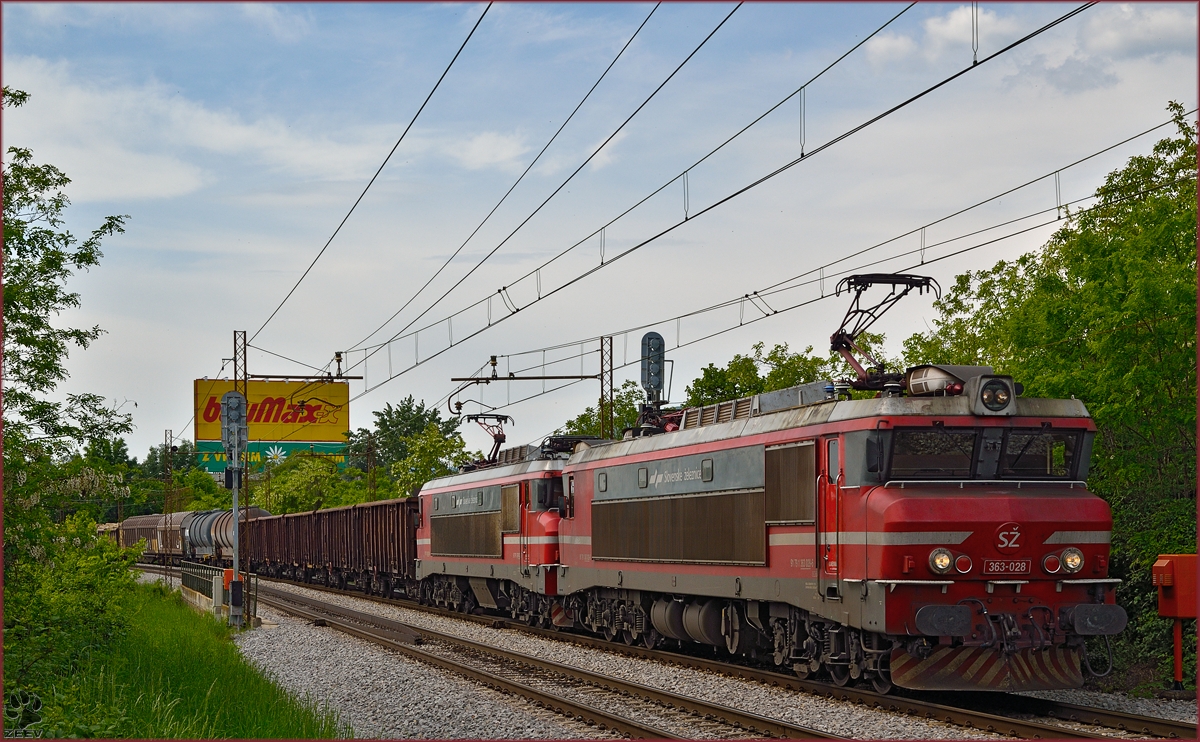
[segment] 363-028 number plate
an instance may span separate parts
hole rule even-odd
[[[983,574],[1003,574],[1007,575],[1018,574],[1028,574],[1031,569],[1031,560],[1027,559],[984,559]]]

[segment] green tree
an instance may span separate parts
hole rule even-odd
[[[813,354],[813,347],[809,346],[801,353],[792,353],[787,343],[777,344],[768,352],[763,341],[752,346],[752,353],[748,355],[737,354],[723,369],[711,363],[701,371],[701,375],[687,386],[685,406],[694,407],[750,396],[826,379],[853,378],[854,372],[841,356],[831,352],[824,357]],[[885,339],[883,335],[868,332],[860,335],[856,342],[892,369],[898,364],[881,357],[881,349]],[[759,368],[766,370],[765,376]]]
[[[217,483],[207,471],[199,468],[172,471],[176,491],[188,501],[185,509],[199,511],[203,510],[226,509],[232,507],[232,491]],[[244,504],[245,493],[239,505]]]
[[[182,472],[190,469],[197,468],[197,458],[194,445],[190,440],[183,439],[175,445],[176,450],[170,453],[171,468],[173,472]],[[149,479],[161,479],[164,472],[164,446],[160,444],[150,448],[144,461],[141,466],[143,476]]]
[[[1157,553],[1195,552],[1196,414],[1196,131],[1179,104],[1171,104],[1178,135],[1159,141],[1150,154],[1137,156],[1109,175],[1095,193],[1096,205],[1071,215],[1043,249],[981,271],[965,273],[935,306],[939,313],[930,332],[912,336],[904,343],[907,361],[993,365],[1026,385],[1026,395],[1084,400],[1099,430],[1088,486],[1111,504],[1114,516],[1112,572],[1127,581],[1117,594],[1132,616],[1129,628],[1119,641],[1118,658],[1125,677],[1145,678],[1147,661],[1166,671],[1170,624],[1156,617],[1149,571]]]
[[[462,438],[458,433],[445,434],[437,423],[430,421],[421,433],[405,437],[404,446],[409,455],[392,465],[391,473],[401,494],[415,494],[423,484],[431,479],[455,473],[463,465],[482,458],[482,454],[467,452]]]
[[[450,436],[457,432],[460,424],[457,418],[443,419],[441,411],[435,408],[426,407],[424,401],[418,402],[410,395],[394,406],[388,402],[384,409],[374,412],[375,423],[372,431],[362,427],[348,434],[347,456],[350,465],[365,471],[368,446],[374,446],[375,467],[386,474],[391,471],[393,465],[408,456],[407,440],[412,436],[422,433],[429,424],[435,424],[443,436]]]
[[[131,417],[105,405],[103,397],[89,393],[69,394],[65,402],[52,401],[48,396],[68,375],[65,364],[71,346],[85,349],[104,332],[99,328],[61,328],[52,323],[53,318],[80,305],[80,294],[67,290],[66,283],[76,272],[99,265],[102,239],[123,232],[127,216],[108,216],[82,243],[63,227],[64,211],[70,202],[63,190],[71,180],[54,165],[35,165],[30,149],[9,146],[3,170],[3,247],[4,269],[3,314],[3,419],[6,436],[33,436],[69,444],[74,441],[105,438],[132,430]],[[25,104],[28,94],[5,87],[2,96],[3,108]]]
[[[625,429],[636,426],[640,405],[645,402],[645,393],[636,381],[626,380],[614,393],[614,432],[618,435]],[[602,429],[598,407],[587,407],[584,412],[568,421],[563,427],[556,430],[556,434],[579,436],[600,436]]]
[[[316,456],[294,455],[285,462],[272,470],[268,494],[257,498],[273,515],[314,510],[324,507],[332,507],[353,503],[341,502],[340,476],[336,463],[328,459]]]
[[[116,438],[101,438],[88,441],[84,453],[86,459],[101,461],[113,466],[120,466],[132,468],[137,466],[136,458],[130,457],[125,439],[118,437]]]
[[[116,454],[92,446],[89,457],[68,455],[90,441],[113,441],[133,428],[130,416],[107,406],[103,398],[92,393],[69,394],[64,403],[50,399],[58,384],[67,378],[66,361],[70,348],[86,348],[103,332],[98,328],[58,328],[55,317],[80,305],[80,296],[66,288],[75,272],[99,265],[101,239],[122,232],[125,217],[109,217],[81,243],[63,228],[68,178],[54,166],[34,164],[31,151],[11,146],[3,170],[3,345],[4,683],[6,692],[22,689],[48,696],[68,684],[71,674],[95,649],[103,647],[123,630],[122,602],[133,582],[128,567],[133,555],[96,536],[95,523],[75,510],[129,497],[122,469],[101,454]],[[24,104],[28,94],[4,87],[1,100],[4,108]]]

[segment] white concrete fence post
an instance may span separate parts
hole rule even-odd
[[[213,610],[214,616],[221,617],[223,613],[222,609],[224,600],[224,590],[223,575],[219,574],[212,578],[212,590]]]

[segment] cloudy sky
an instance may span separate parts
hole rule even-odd
[[[904,11],[904,4],[745,4],[723,23],[733,4],[584,4],[494,4],[378,178],[310,273],[270,322],[262,326],[335,231],[485,9],[477,4],[58,4],[8,2],[3,11],[3,83],[31,93],[29,104],[3,113],[3,145],[27,147],[71,176],[69,228],[84,235],[109,214],[129,214],[128,231],[106,242],[103,264],[71,282],[84,304],[59,320],[109,331],[89,351],[73,353],[65,392],[86,390],[137,403],[131,450],[141,458],[167,427],[190,439],[192,379],[220,374],[235,330],[249,330],[256,347],[323,369],[340,349],[368,379],[353,386],[352,425],[368,425],[371,411],[411,394],[434,404],[496,353],[503,372],[541,366],[544,347],[550,374],[581,373],[596,373],[595,337],[650,325],[666,337],[675,366],[673,397],[709,362],[721,364],[758,341],[822,349],[846,309],[846,298],[828,298],[770,317],[738,297],[799,276],[765,301],[774,310],[831,294],[838,275],[885,258],[867,271],[915,269],[948,284],[958,274],[1037,248],[1051,232],[1057,205],[1086,199],[1106,174],[1171,130],[1161,129],[1072,167],[1066,166],[1166,121],[1166,102],[1197,106],[1197,21],[1195,4],[1098,4],[992,60],[989,56],[1079,6],[982,4],[978,17],[978,68],[709,211],[715,203],[954,74],[973,65],[971,5],[923,4]],[[512,406],[511,443],[537,440],[597,398],[596,382],[588,381]],[[933,316],[928,298],[911,298],[881,323],[893,352]],[[460,397],[496,407],[543,390],[540,381],[474,388]],[[470,237],[645,21],[644,26],[567,126],[491,218]],[[704,162],[695,163],[873,33],[869,40],[806,87],[776,110]],[[304,373],[306,368],[256,349],[249,356],[253,373]],[[925,229],[923,269],[921,227],[1058,169],[1051,177]],[[643,328],[614,338],[617,363],[635,359]],[[672,230],[610,265],[612,258],[673,226]],[[412,296],[462,246],[461,251],[414,301]],[[636,364],[617,371],[617,380],[638,378]],[[849,261],[833,262],[896,237],[901,237]],[[467,431],[471,447],[487,447],[479,431]],[[712,33],[711,37],[664,86],[665,79]],[[674,318],[729,301],[722,310]]]

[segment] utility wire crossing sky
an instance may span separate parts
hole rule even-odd
[[[108,330],[89,350],[72,354],[63,393],[88,391],[138,403],[130,449],[140,456],[168,429],[190,439],[191,380],[226,373],[233,329],[252,331],[251,373],[312,373],[349,348],[367,379],[351,409],[352,426],[369,426],[372,411],[408,395],[445,404],[453,376],[468,376],[493,354],[515,356],[550,373],[596,373],[594,342],[601,335],[659,331],[673,348],[675,394],[709,362],[723,364],[758,341],[822,349],[846,307],[822,300],[841,273],[866,265],[928,273],[941,282],[1040,247],[1057,226],[1062,207],[1084,208],[1105,174],[1153,145],[1171,99],[1196,108],[1196,7],[1182,4],[563,4],[431,5],[409,4],[7,4],[3,6],[5,84],[31,93],[28,105],[4,111],[4,146],[25,146],[72,177],[68,228],[83,235],[109,214],[130,214],[127,233],[107,240],[101,266],[71,281],[83,304],[60,322]],[[596,401],[594,384],[578,383],[552,394],[494,384],[471,393],[487,407],[527,397],[509,440],[535,440]],[[880,323],[890,356],[933,316],[929,297],[911,297]],[[482,432],[464,430],[471,448],[487,448]]]

